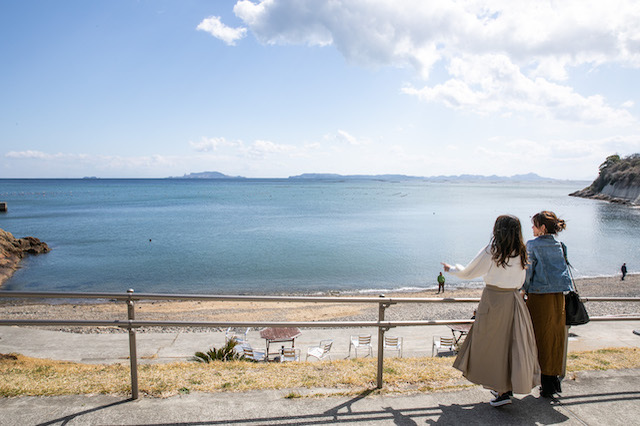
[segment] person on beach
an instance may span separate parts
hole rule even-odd
[[[453,364],[468,380],[491,390],[495,398],[490,401],[491,406],[510,404],[513,393],[528,394],[532,389],[540,384],[540,374],[534,332],[529,313],[520,292],[526,275],[527,253],[523,238],[519,218],[509,215],[502,215],[496,219],[491,240],[467,266],[443,264],[445,271],[464,279],[483,277],[485,284],[477,310],[475,320]]]
[[[445,278],[441,271],[437,277],[438,287],[438,292],[435,294],[439,294],[442,291],[443,294],[444,292]]]
[[[527,295],[527,305],[532,319],[538,351],[538,358],[541,369],[541,396],[551,398],[556,393],[561,392],[560,376],[564,376],[566,333],[567,334],[564,293],[573,289],[566,259],[566,247],[554,237],[567,227],[565,221],[558,218],[553,211],[541,211],[532,217],[534,239],[527,242],[527,250],[530,264],[527,270],[525,282],[523,287]]]
[[[627,273],[627,270],[626,263],[623,263],[622,267],[621,268],[622,277],[621,280],[624,280]]]

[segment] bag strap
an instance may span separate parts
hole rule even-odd
[[[567,249],[566,245],[562,242],[561,243],[560,241],[563,252],[564,257],[572,284],[575,292],[578,293],[577,287],[576,287],[574,278],[573,277],[572,270],[571,272],[572,267],[568,260],[567,253]]]

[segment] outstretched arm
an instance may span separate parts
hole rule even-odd
[[[442,262],[445,271],[450,273],[460,278],[469,279],[480,277],[486,275],[489,271],[493,262],[489,250],[488,246],[481,250],[471,262],[466,266],[464,266],[457,264],[455,266]]]

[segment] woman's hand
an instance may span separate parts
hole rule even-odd
[[[448,271],[452,268],[451,265],[447,264],[448,263],[441,262],[442,266],[443,265],[445,273],[446,272],[450,272]]]

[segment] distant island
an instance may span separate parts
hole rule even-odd
[[[207,171],[203,172],[186,174],[180,177],[170,177],[167,179],[246,179],[243,177],[237,176],[235,177],[226,175],[222,173],[215,171]]]
[[[402,181],[454,182],[503,182],[507,181],[516,182],[554,182],[559,180],[555,179],[542,177],[534,173],[520,174],[509,177],[493,175],[489,176],[462,174],[464,175],[436,176],[427,177],[396,174],[366,175],[346,175],[327,173],[307,173],[294,176],[289,176],[287,180],[301,180],[350,181]],[[202,172],[186,174],[180,177],[170,177],[167,179],[247,179],[246,177],[238,176],[231,176],[215,171]]]
[[[599,176],[595,179],[591,185],[579,191],[569,194],[571,196],[604,200],[617,203],[639,205],[640,203],[640,154],[636,153],[622,159],[618,154],[609,156],[599,167]]]

